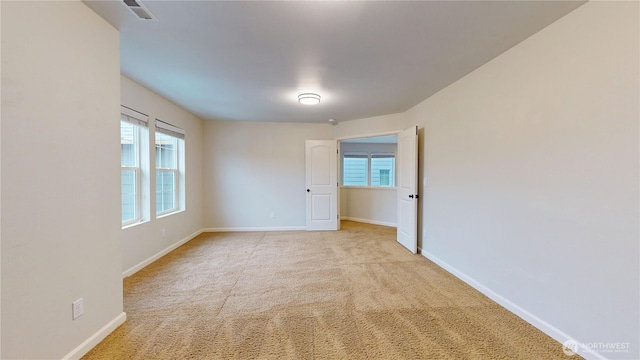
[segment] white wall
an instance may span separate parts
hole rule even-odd
[[[427,183],[422,203],[422,251],[497,296],[560,341],[568,334],[580,342],[610,342],[631,343],[630,352],[600,354],[610,358],[639,359],[639,220],[638,199],[639,171],[638,142],[639,98],[639,4],[635,2],[590,2],[408,111],[406,125],[420,124],[422,131],[421,167]]]
[[[367,187],[341,187],[340,192],[340,215],[341,219],[358,221],[362,222],[395,227],[397,224],[397,192],[396,188]]]
[[[185,172],[186,188],[185,211],[159,218],[155,218],[155,191],[151,191],[151,220],[122,230],[123,258],[123,270],[126,275],[130,275],[155,259],[166,250],[171,249],[198,234],[202,227],[203,213],[203,125],[200,119],[183,109],[130,79],[122,75],[121,80],[121,104],[148,115],[150,119],[150,133],[154,132],[152,123],[158,118],[181,128],[185,130]],[[154,143],[152,133],[149,148],[152,158],[154,153]],[[151,184],[154,184],[155,171],[151,170]]]
[[[2,6],[2,102],[1,217],[2,241],[1,248],[2,340],[1,359],[59,359],[74,352],[75,348],[110,323],[112,327],[124,320],[122,297],[122,252],[120,238],[119,150],[117,144],[119,133],[119,53],[118,32],[81,2],[3,2]],[[73,322],[71,315],[71,302],[79,298],[84,298],[84,315]]]
[[[399,114],[393,114],[355,120],[340,122],[332,126],[333,136],[336,139],[342,139],[358,137],[366,137],[369,135],[376,135],[403,130],[406,116],[403,112]]]
[[[235,229],[246,228],[297,228],[305,226],[305,140],[323,140],[332,139],[331,124],[303,124],[217,121],[207,121],[204,125],[204,180],[205,184],[204,209],[204,227],[218,229],[231,228]],[[273,211],[274,218],[269,217]]]

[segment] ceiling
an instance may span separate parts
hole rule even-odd
[[[403,112],[422,101],[576,8],[584,3],[575,1],[328,1],[273,2],[269,1],[147,1],[143,3],[158,20],[141,20],[120,1],[85,1],[86,4],[120,31],[121,71],[125,75],[205,120],[279,121],[284,122],[325,123],[331,118],[342,121]],[[322,96],[320,105],[308,106],[297,103],[297,94],[314,91]]]

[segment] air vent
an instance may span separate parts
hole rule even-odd
[[[139,18],[143,20],[157,20],[151,13],[140,1],[136,0],[123,0],[123,2],[127,8],[128,8]]]

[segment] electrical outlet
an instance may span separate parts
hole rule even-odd
[[[72,303],[72,316],[73,320],[74,320],[83,315],[83,298],[80,298]]]
[[[275,217],[275,213],[273,210],[270,214],[270,218],[274,219]]]

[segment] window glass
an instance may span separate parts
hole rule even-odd
[[[373,154],[371,157],[371,186],[395,186],[395,155],[391,154],[380,154],[382,155]]]
[[[348,186],[368,186],[368,155],[348,154],[344,154],[343,171],[343,185]]]
[[[138,127],[134,125],[127,122],[121,121],[121,166],[130,167],[134,167],[138,165],[138,134]]]
[[[171,169],[177,169],[177,138],[161,133],[156,133],[156,168]]]
[[[174,210],[176,209],[176,177],[174,172],[170,171],[156,171],[156,213],[162,213]]]
[[[121,170],[122,192],[122,222],[125,223],[134,220],[138,218],[137,201],[137,178],[135,170]]]
[[[382,186],[390,186],[390,170],[386,169],[380,169],[379,172],[380,172],[379,177],[379,185]]]
[[[155,150],[156,158],[156,214],[164,214],[178,210],[178,138],[162,133],[156,132],[156,138]]]
[[[121,220],[124,225],[138,221],[140,218],[140,202],[139,198],[140,180],[140,168],[139,143],[140,139],[138,126],[121,120]]]

